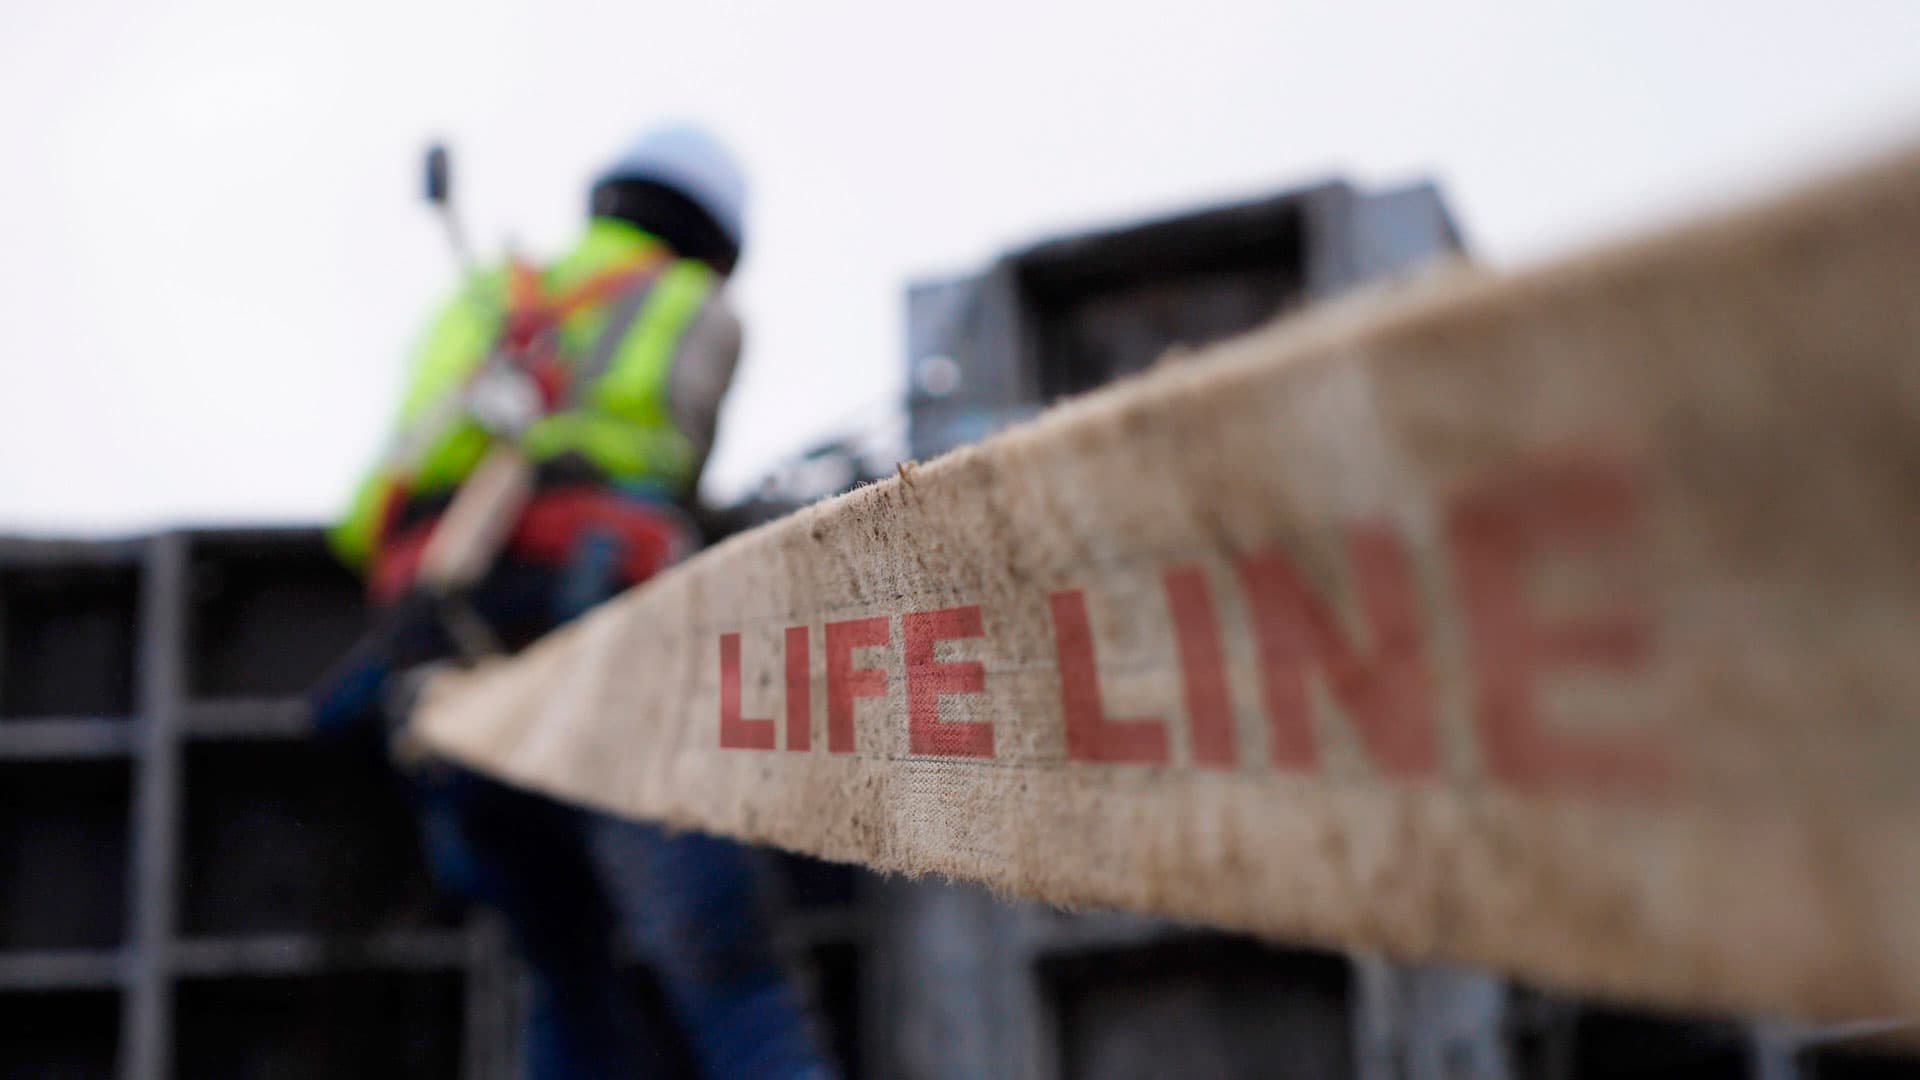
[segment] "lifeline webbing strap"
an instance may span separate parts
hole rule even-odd
[[[1920,153],[1763,207],[1513,278],[1468,277],[1313,312],[1054,409],[1035,422],[717,546],[521,656],[435,687],[417,733],[445,755],[568,799],[893,870],[942,873],[1057,902],[1133,909],[1302,941],[1475,963],[1572,988],[1690,1005],[1816,1016],[1920,1015]]]

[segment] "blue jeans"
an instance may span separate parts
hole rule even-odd
[[[718,1080],[826,1080],[833,1075],[811,1036],[805,1011],[771,945],[750,851],[727,840],[628,821],[511,787],[450,764],[435,764],[415,778],[415,794],[429,857],[442,885],[501,912],[527,962],[533,985],[525,1042],[528,1080],[586,1080],[638,1076],[671,1064],[671,1040],[643,1029],[645,1015],[627,1005],[616,941],[623,932],[657,975],[671,1012],[703,1075]],[[586,537],[572,566],[556,570],[505,560],[472,596],[473,608],[513,650],[615,592],[610,576],[621,561],[605,537]],[[452,644],[429,630],[412,653],[446,655]]]
[[[644,1030],[644,1016],[627,1005],[615,941],[623,930],[656,973],[672,1014],[703,1075],[714,1078],[825,1078],[832,1075],[811,1037],[804,1010],[770,944],[751,854],[734,843],[701,834],[679,834],[564,804],[453,766],[437,766],[419,785],[423,825],[436,873],[449,885],[502,913],[529,966],[532,982],[525,1051],[531,1080],[640,1076],[673,1063],[674,1043],[661,1032]]]

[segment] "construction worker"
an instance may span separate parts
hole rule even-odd
[[[331,539],[342,559],[364,570],[375,606],[388,617],[380,691],[389,704],[404,680],[384,676],[480,649],[514,651],[692,550],[697,539],[687,516],[739,353],[740,331],[723,289],[741,254],[745,183],[732,157],[706,133],[678,126],[643,136],[593,182],[586,233],[569,253],[539,272],[518,264],[474,274],[437,314],[417,354],[390,457],[363,485]],[[687,1045],[708,1077],[828,1077],[802,1007],[768,941],[749,853],[715,837],[680,835],[550,800],[446,763],[432,763],[412,778],[428,853],[443,884],[502,913],[530,968],[533,992],[524,1048],[533,1078],[635,1076],[662,1050],[624,1000],[615,937],[623,931],[651,963]],[[406,608],[424,549],[450,503],[490,449],[509,439],[535,464],[534,488],[484,578],[456,599]],[[494,364],[506,341],[520,364]],[[315,710],[323,718],[340,713],[322,697]]]

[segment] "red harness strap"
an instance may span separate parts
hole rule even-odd
[[[693,537],[673,513],[614,493],[590,488],[565,488],[537,495],[525,509],[505,547],[512,556],[540,565],[563,567],[575,552],[578,539],[590,531],[606,531],[618,538],[622,547],[619,577],[626,586],[646,580],[690,552]],[[420,522],[379,545],[368,578],[369,595],[378,603],[395,599],[409,587],[439,516]]]

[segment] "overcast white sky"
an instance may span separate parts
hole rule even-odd
[[[458,148],[470,227],[491,248],[510,236],[534,253],[560,250],[579,226],[585,178],[635,130],[662,116],[706,121],[738,147],[755,180],[752,232],[737,295],[750,327],[745,369],[726,414],[710,487],[732,493],[824,429],[901,391],[901,288],[912,276],[970,268],[1009,246],[1058,231],[1343,174],[1368,184],[1437,176],[1479,255],[1508,267],[1684,214],[1920,133],[1920,2],[1597,0],[1590,2],[967,2],[597,4],[332,2],[295,7],[249,0],[7,0],[0,23],[0,531],[115,531],[183,521],[319,520],[332,512],[378,444],[417,322],[450,281],[449,254],[414,194],[421,142],[443,132]]]

